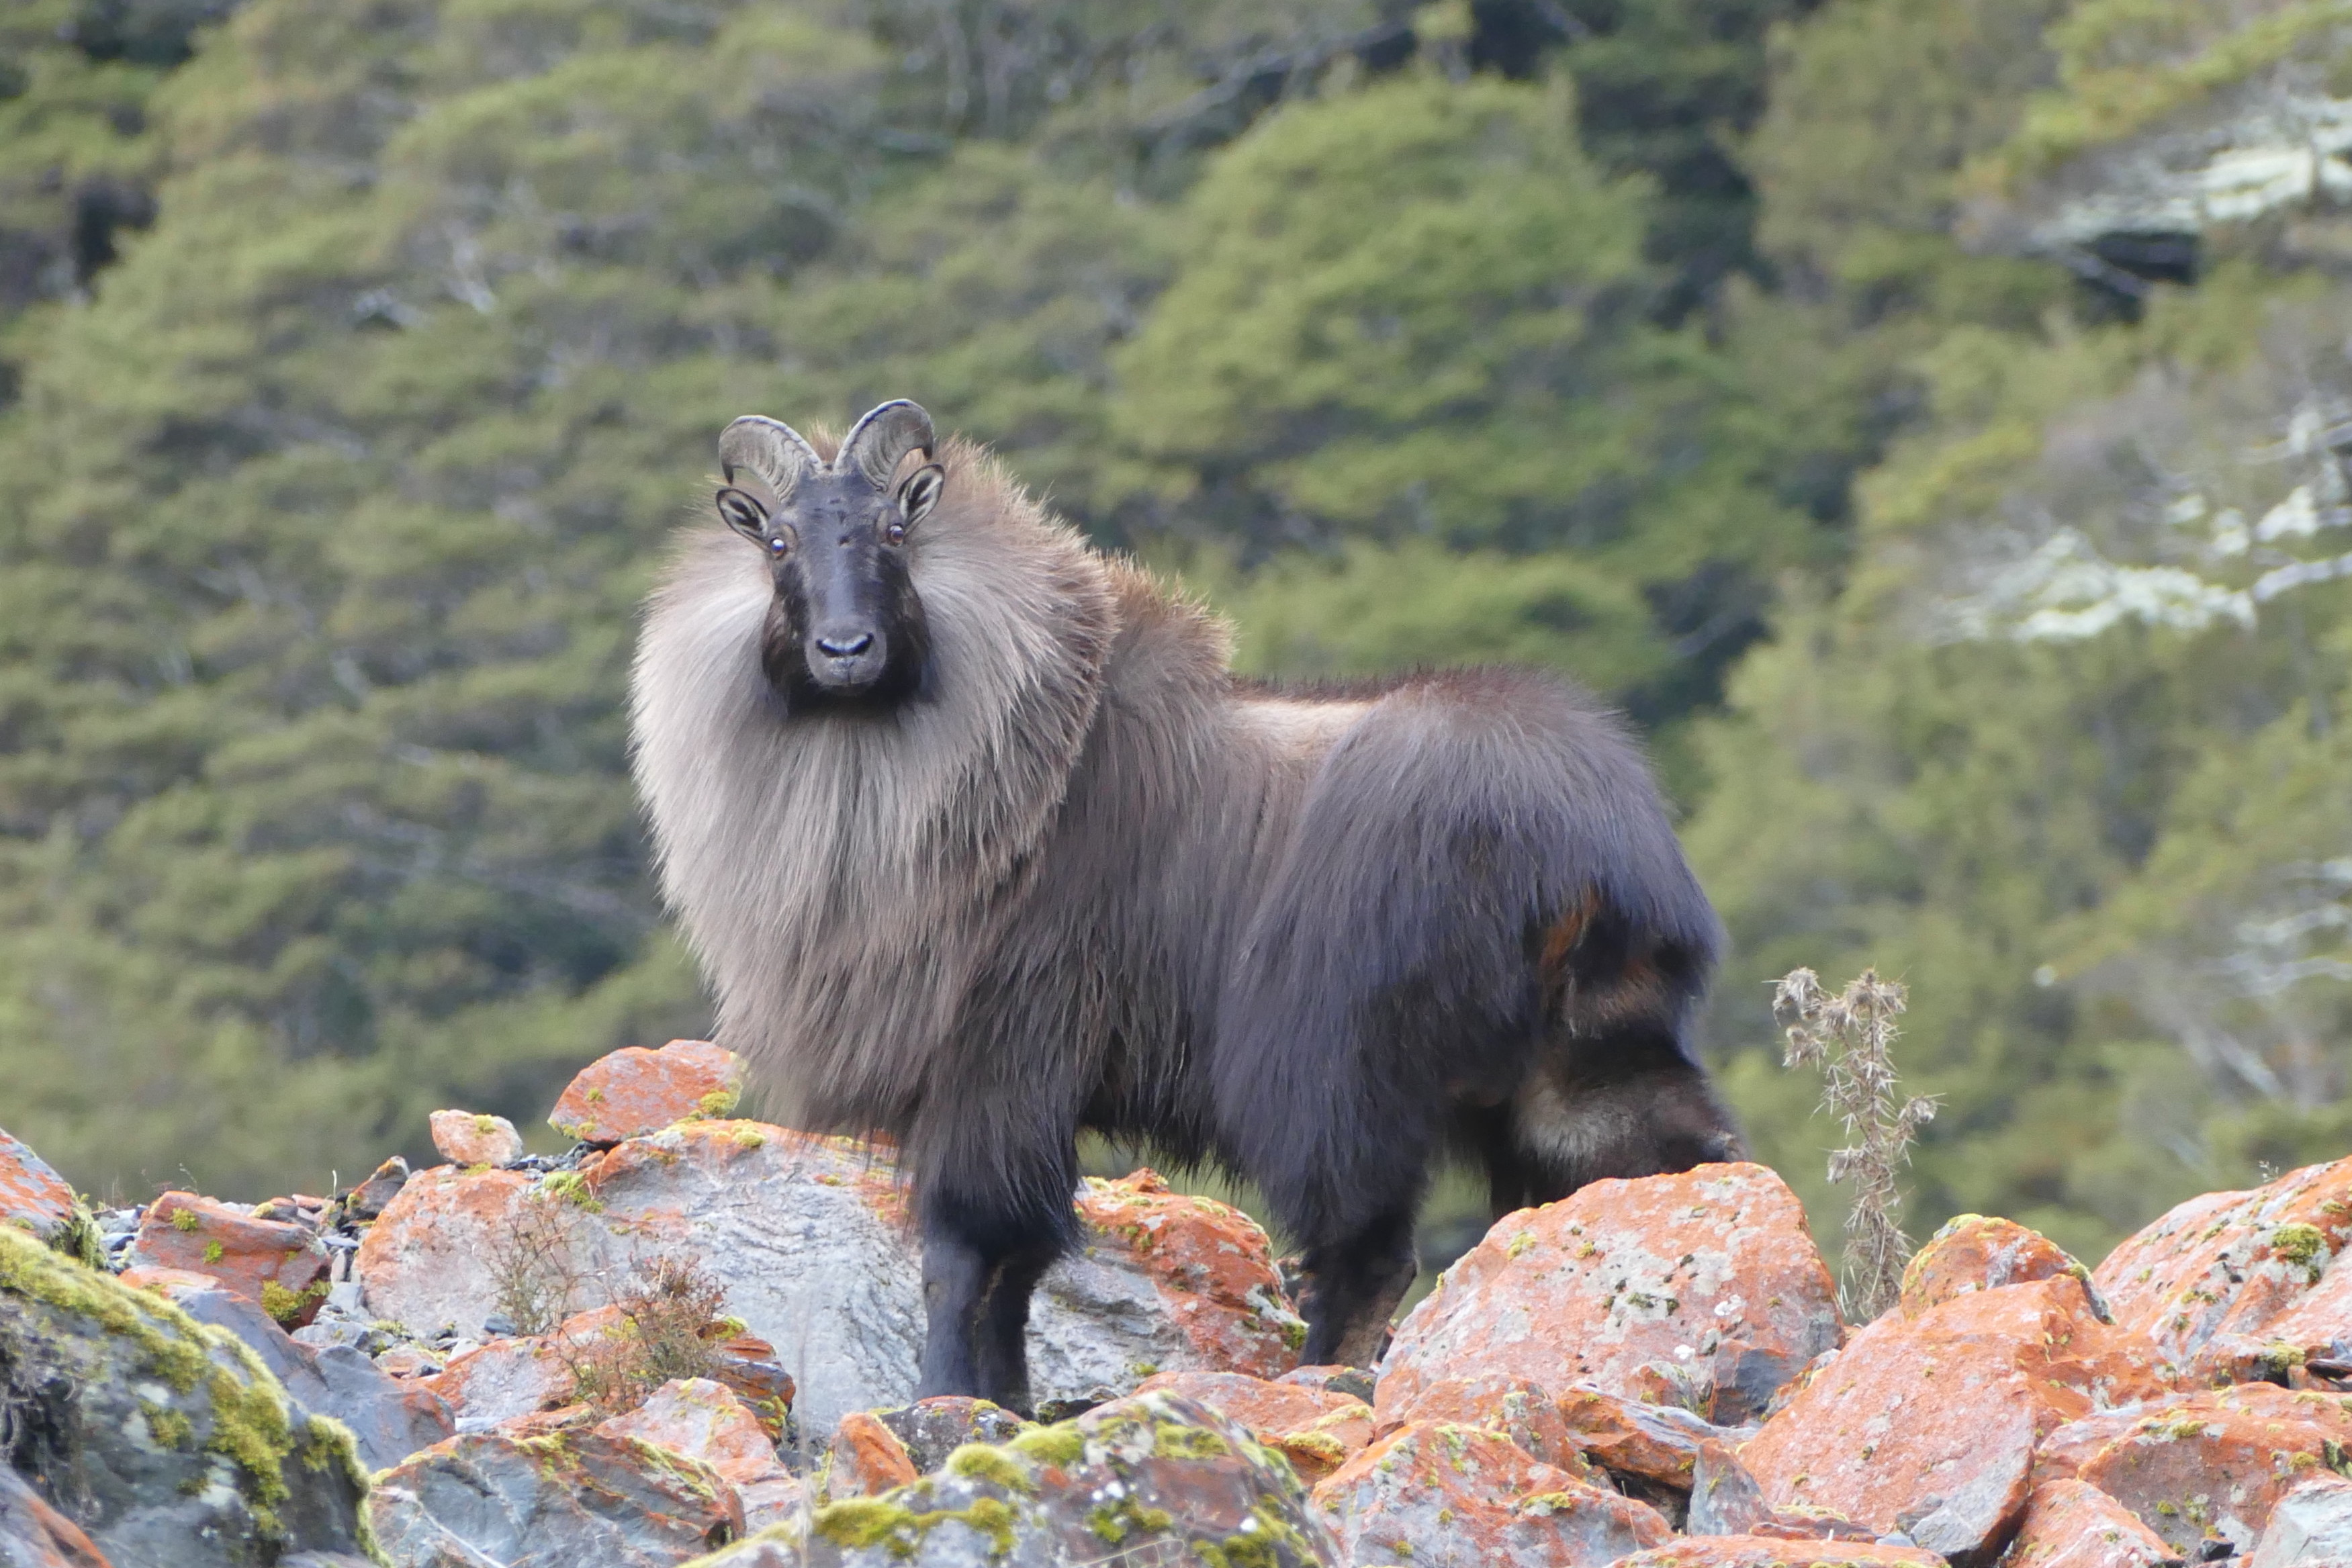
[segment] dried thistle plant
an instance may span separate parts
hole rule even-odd
[[[663,1256],[643,1264],[614,1303],[617,1315],[601,1333],[559,1336],[555,1345],[573,1380],[573,1397],[608,1414],[634,1409],[666,1382],[709,1376],[717,1364],[713,1347],[741,1330],[740,1322],[723,1316],[726,1289],[692,1259]]]
[[[1895,1301],[1911,1245],[1897,1223],[1904,1198],[1897,1180],[1919,1127],[1933,1119],[1937,1104],[1932,1095],[1900,1099],[1891,1048],[1899,1031],[1894,1020],[1906,1009],[1906,988],[1867,969],[1838,996],[1825,991],[1812,970],[1800,967],[1777,984],[1773,1008],[1786,1032],[1785,1066],[1813,1066],[1823,1074],[1822,1110],[1838,1118],[1851,1144],[1830,1154],[1827,1177],[1853,1186],[1846,1221],[1842,1307],[1849,1322],[1874,1319]]]
[[[534,1196],[517,1205],[509,1226],[488,1242],[487,1260],[494,1288],[493,1302],[497,1311],[511,1322],[517,1333],[534,1336],[552,1330],[575,1310],[584,1275],[578,1263],[573,1231],[576,1211],[571,1204]]]

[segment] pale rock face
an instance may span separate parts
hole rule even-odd
[[[369,1312],[426,1333],[448,1323],[477,1338],[499,1299],[499,1256],[520,1223],[559,1218],[562,1267],[582,1282],[575,1306],[597,1305],[642,1262],[664,1255],[689,1254],[726,1290],[726,1310],[769,1343],[799,1388],[795,1407],[804,1431],[825,1433],[847,1412],[903,1405],[912,1398],[923,1333],[919,1251],[906,1218],[906,1197],[887,1149],[745,1122],[692,1121],[623,1143],[572,1175],[549,1178],[514,1171],[420,1171],[365,1238],[355,1264]],[[1226,1206],[1170,1193],[1146,1172],[1120,1182],[1091,1184],[1077,1198],[1088,1239],[1045,1278],[1032,1314],[1032,1390],[1040,1401],[1115,1396],[1162,1369],[1237,1369],[1269,1377],[1290,1368],[1303,1327],[1284,1301],[1263,1231]]]
[[[2305,1481],[2276,1503],[2248,1568],[2294,1568],[2295,1564],[2352,1558],[2352,1480],[2328,1474]]]
[[[585,1568],[591,1564],[632,1568],[666,1568],[743,1534],[742,1502],[732,1485],[702,1462],[635,1438],[589,1431],[569,1431],[531,1437],[487,1433],[457,1437],[425,1451],[377,1479],[368,1503],[374,1531],[389,1560],[402,1568]]]

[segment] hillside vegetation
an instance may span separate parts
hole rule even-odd
[[[1487,658],[1554,664],[1605,691],[1645,725],[1737,945],[1709,1040],[1759,1152],[1818,1200],[1826,1127],[1779,1061],[1765,981],[1800,965],[1907,983],[1906,1088],[1943,1097],[1918,1152],[1914,1230],[1966,1208],[2009,1214],[2088,1255],[2179,1197],[2342,1151],[2352,1134],[2352,737],[2347,737],[2352,438],[2351,33],[2336,7],[2277,0],[1479,0],[1412,8],[1381,0],[25,0],[0,26],[0,1121],[91,1189],[311,1190],[448,1103],[526,1116],[589,1057],[705,1026],[698,986],[650,897],[620,714],[635,607],[672,529],[697,514],[717,428],[749,409],[822,423],[901,394],[986,440],[1095,538],[1182,575],[1237,618],[1251,670],[1306,677]]]

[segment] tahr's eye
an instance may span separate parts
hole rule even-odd
[[[892,521],[884,528],[884,535],[888,543],[894,546],[903,544],[907,537],[908,529],[904,521]]]
[[[791,544],[786,538],[780,536],[769,539],[768,544],[772,555],[781,557],[787,553]]]

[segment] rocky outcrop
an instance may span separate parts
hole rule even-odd
[[[2095,1273],[2013,1221],[1965,1215],[1929,1239],[1888,1312],[1842,1339],[1827,1273],[1786,1186],[1754,1165],[1594,1185],[1559,1203],[1505,1217],[1399,1329],[1380,1369],[1293,1365],[1298,1331],[1260,1230],[1243,1215],[1140,1173],[1073,1195],[1088,1242],[1049,1277],[1032,1325],[1039,1391],[1087,1413],[1045,1427],[978,1399],[906,1400],[920,1340],[917,1260],[891,1149],[709,1115],[718,1103],[671,1095],[687,1118],[554,1159],[521,1153],[503,1124],[445,1112],[436,1132],[452,1166],[411,1173],[396,1160],[333,1200],[293,1195],[248,1207],[182,1194],[89,1222],[129,1270],[112,1280],[13,1229],[0,1258],[0,1358],[20,1475],[0,1490],[0,1568],[355,1567],[373,1523],[392,1568],[671,1568],[709,1552],[708,1568],[1196,1561],[1208,1564],[1635,1563],[1636,1568],[2159,1568],[2258,1554],[2262,1568],[2336,1560],[2352,1545],[2352,1276],[2340,1261],[2352,1215],[2352,1161],[2184,1205],[2120,1247]],[[603,1084],[709,1061],[674,1048],[604,1064]],[[329,1267],[323,1302],[264,1266]],[[213,1558],[155,1554],[191,1529],[221,1544]],[[16,1318],[62,1310],[80,1329]],[[655,1104],[653,1089],[589,1103]]]
[[[1426,1385],[1448,1378],[1507,1371],[1558,1396],[1580,1384],[1652,1402],[1683,1404],[1723,1422],[1760,1416],[1774,1394],[1839,1338],[1833,1285],[1795,1197],[1776,1174],[1758,1165],[1707,1165],[1678,1176],[1592,1183],[1559,1203],[1508,1216],[1444,1276],[1438,1290],[1402,1324],[1383,1362],[1377,1406],[1384,1419],[1410,1406]]]
[[[904,1405],[911,1397],[921,1338],[919,1252],[906,1224],[903,1190],[887,1148],[744,1122],[700,1120],[626,1140],[570,1172],[442,1168],[418,1172],[364,1238],[355,1265],[370,1313],[428,1333],[446,1325],[475,1340],[526,1267],[584,1282],[584,1295],[663,1253],[691,1253],[724,1290],[730,1312],[775,1349],[799,1385],[799,1410],[821,1430],[853,1410]],[[1236,1209],[1177,1194],[1146,1171],[1118,1182],[1092,1181],[1077,1198],[1087,1243],[1046,1275],[1032,1314],[1032,1382],[1041,1400],[1108,1398],[1161,1370],[1193,1368],[1275,1375],[1291,1366],[1304,1328],[1284,1298],[1263,1231]],[[544,1239],[538,1262],[517,1257],[511,1239],[521,1233]]]
[[[366,1538],[360,1509],[366,1481],[347,1430],[293,1407],[260,1360],[233,1335],[200,1324],[167,1301],[62,1258],[21,1232],[0,1230],[0,1406],[10,1410],[10,1460],[45,1503],[73,1524],[113,1568],[247,1568],[295,1552],[362,1552]],[[13,1513],[40,1521],[38,1511],[21,1504]]]
[[[1911,1317],[1897,1311],[1862,1329],[1739,1452],[1771,1503],[1825,1507],[1885,1536],[1897,1533],[1958,1563],[1987,1563],[2014,1535],[2031,1493],[2036,1446],[2063,1423],[2100,1408],[2162,1393],[2168,1385],[2153,1350],[2129,1333],[2099,1322],[2081,1281],[2062,1276],[1957,1295]]]
[[[2352,1159],[2297,1170],[2257,1189],[2208,1194],[2179,1205],[2116,1248],[2092,1275],[2120,1324],[2143,1336],[2195,1383],[2270,1375],[2315,1355],[2324,1358],[2333,1339],[2352,1335],[2352,1320],[2339,1315],[2339,1302],[2352,1297],[2352,1273],[2321,1291],[2352,1231]],[[2296,1314],[2307,1301],[2315,1311]]]

